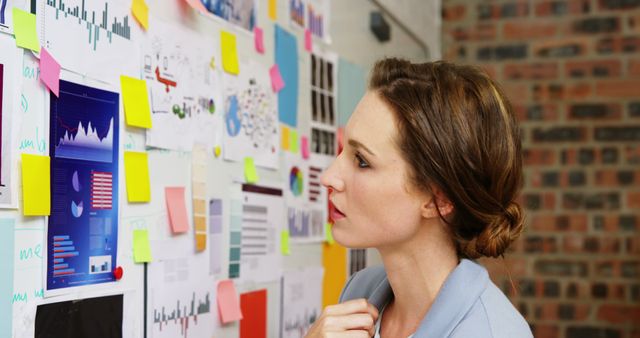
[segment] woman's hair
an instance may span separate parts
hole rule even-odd
[[[522,162],[520,132],[510,104],[498,84],[477,68],[444,62],[412,63],[405,60],[392,58],[379,61],[375,64],[370,80],[369,89],[377,93],[389,106],[395,114],[399,129],[397,142],[404,158],[410,165],[410,178],[420,190],[432,193],[434,188],[439,189],[453,205],[453,212],[442,218],[448,225],[459,256],[469,258],[501,256],[522,231],[524,221],[521,207],[515,200],[522,183]]]

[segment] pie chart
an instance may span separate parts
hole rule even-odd
[[[298,196],[302,195],[303,189],[303,175],[301,171],[296,167],[293,167],[290,172],[290,176],[289,181],[290,185],[290,189],[294,196]]]

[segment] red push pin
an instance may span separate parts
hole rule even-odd
[[[123,275],[123,271],[122,267],[118,266],[113,272],[113,274],[116,280],[120,280],[121,279]]]

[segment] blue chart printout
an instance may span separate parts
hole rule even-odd
[[[119,94],[60,80],[60,97],[51,96],[50,113],[51,200],[51,214],[49,218],[47,238],[47,290],[51,290],[114,281],[113,270],[116,265],[118,229],[118,138]]]

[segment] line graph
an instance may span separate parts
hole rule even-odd
[[[191,300],[186,304],[182,304],[180,299],[176,300],[175,307],[170,310],[163,306],[153,310],[153,323],[157,332],[162,332],[167,329],[169,325],[180,325],[180,335],[185,338],[187,338],[188,330],[190,326],[190,321],[192,317],[195,325],[198,325],[198,316],[209,314],[211,311],[211,306],[210,293],[207,292],[203,299],[196,299],[196,293],[195,290],[192,294]]]

